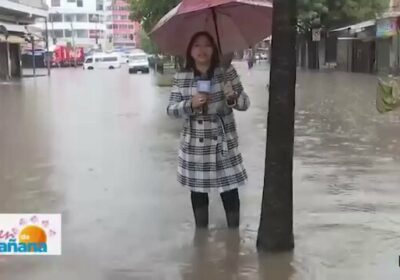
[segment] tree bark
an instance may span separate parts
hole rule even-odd
[[[293,225],[293,159],[295,92],[296,78],[296,10],[296,0],[275,0],[273,13],[272,50],[270,81],[270,89],[267,138],[265,166],[264,188],[260,224],[258,235],[257,246],[259,250],[268,251],[286,251],[294,248]]]

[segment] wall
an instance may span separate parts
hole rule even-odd
[[[389,73],[390,71],[390,52],[391,44],[390,39],[380,39],[378,40],[377,41],[377,71],[380,73]]]
[[[0,43],[0,80],[4,80],[8,78],[8,56],[6,43]]]
[[[52,7],[51,3],[52,1],[50,0],[46,0],[47,4],[50,8],[50,12],[59,11],[65,13],[77,12],[78,10],[83,13],[88,12],[86,13],[93,12],[101,12],[96,10],[97,1],[95,0],[83,0],[83,7],[77,7],[77,3],[75,2],[68,2],[68,0],[60,0],[60,7]],[[27,1],[29,0],[24,0]]]
[[[343,71],[347,71],[351,72],[352,68],[352,54],[353,44],[351,40],[338,40],[337,55],[337,69]]]
[[[129,5],[127,1],[120,0],[116,0],[113,5],[113,9],[112,13],[113,19],[113,25],[118,25],[118,29],[113,29],[114,40],[114,44],[121,45],[136,45],[135,30],[136,27],[134,22],[132,22],[129,18],[130,13],[129,9]],[[126,26],[126,28],[119,28],[122,26]],[[124,17],[124,19],[120,19],[120,17]],[[133,40],[130,38],[133,37]]]
[[[46,1],[44,0],[18,0],[13,2],[20,2],[18,3],[22,4],[36,8],[45,8]]]
[[[57,36],[57,44],[64,44],[68,42],[72,43],[71,30],[73,27],[74,31],[74,40],[77,46],[85,46],[83,47],[95,46],[96,40],[96,31],[98,32],[98,43],[104,47],[106,26],[104,22],[104,10],[102,10],[98,10],[98,4],[102,5],[104,9],[104,0],[82,0],[82,7],[78,7],[76,1],[71,3],[66,0],[60,0],[60,7],[51,7],[51,0],[47,0],[47,3],[50,7],[50,14],[56,14],[58,13],[62,15],[62,22],[53,22],[50,18],[49,23],[49,28],[50,36],[53,37],[52,29],[56,30]],[[99,16],[96,20],[90,20],[92,15]],[[71,19],[73,21],[71,29]],[[97,20],[98,22],[93,22]]]

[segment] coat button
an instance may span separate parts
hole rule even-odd
[[[202,125],[203,123],[203,121],[202,120],[198,120],[198,124]]]
[[[204,142],[204,139],[203,138],[199,138],[199,142],[202,143]]]

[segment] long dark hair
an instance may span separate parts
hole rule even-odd
[[[196,75],[200,75],[199,71],[197,70],[195,62],[191,54],[192,49],[195,42],[199,37],[204,36],[208,39],[212,47],[213,51],[212,57],[211,60],[211,64],[207,75],[209,79],[211,79],[214,73],[215,68],[218,67],[219,63],[220,63],[218,47],[210,33],[203,31],[204,32],[199,32],[194,34],[191,39],[188,46],[186,54],[186,63],[185,70],[188,71],[193,71]]]

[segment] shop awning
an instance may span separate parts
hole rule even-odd
[[[15,13],[19,13],[23,14],[30,15],[35,18],[38,17],[47,18],[48,16],[48,9],[47,7],[43,7],[43,9],[32,7],[28,5],[24,4],[21,4],[17,1],[12,1],[0,0],[0,8],[10,11],[10,13],[14,14]]]
[[[25,43],[25,39],[22,37],[17,36],[13,35],[9,35],[6,40],[6,37],[4,35],[0,35],[0,42],[8,42],[10,43],[21,44]]]
[[[26,25],[21,25],[9,23],[3,22],[0,21],[0,26],[4,26],[7,30],[8,32],[25,33],[27,32],[25,26]]]
[[[376,24],[376,20],[370,20],[368,21],[362,22],[352,25],[347,26],[333,30],[329,31],[332,32],[336,32],[345,31],[349,30],[352,34],[360,32],[364,30],[365,28],[373,26]]]

